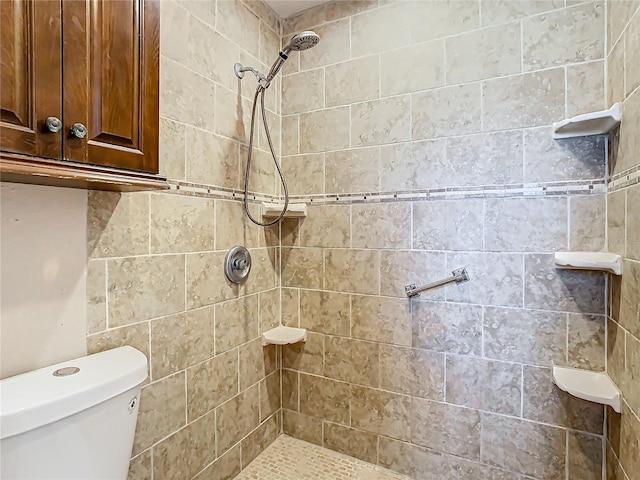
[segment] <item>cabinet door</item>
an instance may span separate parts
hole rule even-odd
[[[159,6],[157,0],[63,0],[63,52],[65,128],[64,157],[68,160],[156,173],[158,169],[159,75]],[[82,139],[70,133],[75,123],[86,127],[87,135]]]
[[[46,118],[54,117],[62,121],[61,68],[61,2],[49,0],[0,0],[0,150],[20,154],[60,159],[62,154],[62,128],[55,134],[45,127]]]

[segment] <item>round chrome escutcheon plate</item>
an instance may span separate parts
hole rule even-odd
[[[225,274],[229,281],[238,284],[243,283],[247,278],[251,269],[251,257],[248,250],[243,246],[238,245],[230,249],[225,258],[225,266],[224,264]]]

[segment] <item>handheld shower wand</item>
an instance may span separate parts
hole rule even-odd
[[[234,71],[239,80],[243,78],[246,71],[252,72],[256,77],[258,84],[254,97],[252,109],[250,135],[244,186],[244,208],[248,218],[257,225],[266,227],[279,223],[283,218],[288,207],[289,201],[288,189],[280,166],[276,158],[267,122],[264,101],[264,93],[287,59],[290,52],[309,49],[318,44],[320,38],[315,32],[305,31],[293,36],[280,53],[266,76],[252,67],[244,67],[239,63],[234,64]],[[280,214],[272,221],[264,223],[255,219],[250,212],[248,201],[249,193],[249,182],[253,147],[254,129],[256,106],[260,95],[261,112],[266,136],[274,163],[281,180],[284,196],[284,206]]]

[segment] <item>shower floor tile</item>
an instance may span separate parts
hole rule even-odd
[[[234,480],[302,480],[306,479],[321,480],[408,480],[408,477],[393,472],[371,464],[285,435],[281,435],[237,476]]]

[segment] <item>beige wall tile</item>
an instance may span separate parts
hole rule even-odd
[[[439,182],[438,187],[450,186],[455,187],[470,185],[487,185],[517,183],[523,183],[523,146],[522,131],[514,130],[447,138],[446,162],[442,177]]]
[[[153,378],[156,379],[173,373],[195,364],[213,356],[214,350],[214,307],[209,307],[202,309],[196,310],[151,321],[151,362]]]
[[[447,1],[432,0],[428,1],[413,2],[409,3],[409,21],[412,43],[439,38],[479,28],[480,20],[480,2],[476,0],[464,1],[445,0]]]
[[[579,368],[583,368],[596,371],[604,371],[605,367],[605,317],[593,315],[568,314],[568,337],[567,341],[568,355],[568,361],[569,365]]]
[[[639,384],[640,378],[640,340],[631,334],[626,334],[625,354],[626,360],[626,385],[623,383],[623,395],[629,406],[637,416],[640,412],[640,388]]]
[[[588,480],[601,480],[603,476],[603,438],[598,436],[594,436],[576,432],[568,432],[568,466],[569,478],[578,478]]]
[[[242,465],[244,469],[265,449],[277,438],[279,431],[275,417],[272,417],[262,424],[255,430],[242,440],[241,444],[242,454]]]
[[[545,366],[564,363],[567,355],[567,319],[566,314],[532,310],[512,309],[485,307],[483,321],[483,339],[484,355],[489,358]]]
[[[492,251],[535,251],[540,252],[562,250],[566,248],[568,243],[567,232],[567,200],[563,198],[513,198],[511,199],[490,199],[485,202],[485,249]]]
[[[186,151],[187,158],[186,167],[186,179],[192,182],[229,188],[240,189],[240,174],[244,172],[245,156],[241,159],[239,155],[239,147],[237,142],[202,130],[186,127],[187,142]]]
[[[240,290],[238,286],[232,283],[227,280],[223,270],[226,252],[210,253],[199,253],[186,255],[187,287],[187,302],[188,308],[196,308],[208,305],[229,299],[237,296]]]
[[[575,196],[569,199],[569,205],[570,214],[569,225],[569,250],[576,251],[599,251],[605,248],[606,198],[604,195],[591,195],[589,196]]]
[[[349,384],[325,378],[302,374],[300,376],[300,412],[305,415],[345,424],[349,424],[351,393]],[[292,420],[296,423],[300,422],[305,429],[309,423],[304,421],[304,418],[293,416]],[[311,437],[316,439],[316,435],[312,434]],[[288,423],[285,418],[285,425]],[[314,432],[315,428],[310,432]]]
[[[323,434],[323,446],[330,449],[373,464],[377,463],[377,446],[378,436],[367,432],[324,421]]]
[[[107,282],[106,273],[106,261],[100,260],[87,260],[87,267],[87,334],[99,332],[106,329]]]
[[[186,148],[185,131],[186,126],[164,118],[160,118],[159,131],[159,174],[170,179],[181,180],[185,178]],[[173,2],[167,2],[169,9]]]
[[[95,190],[88,193],[87,248],[89,257],[97,258],[106,257],[117,257],[149,253],[149,193],[124,193],[100,191]]]
[[[482,26],[486,25],[502,23],[564,7],[564,0],[535,0],[524,2],[508,0],[486,0],[482,2]]]
[[[398,143],[381,147],[380,170],[380,191],[388,191],[416,190],[443,186],[445,180],[448,167],[446,160],[446,145],[444,140],[429,140],[409,143]]]
[[[418,91],[445,85],[445,67],[444,63],[445,55],[444,40],[429,42],[410,46],[380,54],[380,74],[381,96],[389,96]]]
[[[279,325],[281,314],[280,287],[259,293],[259,332],[264,332]]]
[[[632,260],[623,260],[623,274],[619,288],[614,280],[611,287],[615,290],[612,296],[611,317],[618,322],[631,333],[637,337],[640,337],[640,323],[638,320],[638,313],[640,310],[640,263]]]
[[[476,30],[446,39],[447,62],[446,69],[446,79],[448,84],[454,84],[513,74],[521,72],[520,22],[503,25]]]
[[[520,416],[522,390],[521,392],[522,373],[520,365],[476,358],[467,356],[448,355],[446,362],[446,402],[477,409],[514,416]]]
[[[152,451],[149,449],[131,460],[127,480],[151,480],[152,476]]]
[[[596,61],[577,65],[571,65],[567,67],[567,116],[570,117],[580,114],[601,110],[606,108],[605,102],[604,71],[604,61]]]
[[[254,57],[259,59],[259,18],[242,3],[236,0],[224,1],[217,5],[217,15],[216,28],[225,36],[231,39]]]
[[[607,194],[607,251],[624,255],[626,250],[626,189]]]
[[[523,404],[523,417],[527,419],[596,434],[603,434],[604,409],[601,404],[585,401],[564,392],[554,385],[552,379],[551,369],[528,366],[523,366],[523,385],[524,389]]]
[[[300,290],[296,289],[280,288],[281,294],[281,317],[283,325],[298,327],[300,326]]]
[[[141,394],[133,451],[134,455],[144,450],[163,438],[184,426],[186,418],[185,377],[184,372],[179,373],[144,387]]]
[[[386,436],[403,440],[410,440],[411,432],[411,410],[412,398],[405,396],[391,393],[380,390],[358,386],[351,386],[351,422],[352,426],[374,433],[384,434]]]
[[[380,388],[391,391],[440,401],[444,401],[444,354],[421,349],[384,345],[380,345]]]
[[[499,466],[531,476],[546,478],[562,478],[565,474],[565,430],[556,427],[534,423],[512,418],[483,413],[482,418],[482,460],[489,464]]]
[[[351,54],[353,58],[381,52],[404,46],[410,44],[410,30],[406,28],[398,28],[399,25],[406,25],[410,18],[411,13],[405,4],[390,4],[364,13],[351,18]]]
[[[381,250],[380,255],[380,294],[386,296],[406,298],[405,286],[412,283],[422,284],[432,276],[436,277],[446,270],[446,254],[442,252],[431,252],[414,250],[408,251]],[[444,289],[436,289],[421,294],[420,298],[430,300],[445,300]]]
[[[371,147],[332,152],[326,152],[325,157],[325,192],[329,194],[335,193],[374,192],[379,192],[379,167],[380,149],[376,147]]]
[[[214,242],[214,219],[213,214],[214,200],[180,195],[151,194],[150,209],[150,243],[151,253],[180,253],[198,251],[213,250]]]
[[[412,126],[412,140],[474,133],[481,130],[481,93],[480,82],[447,87],[413,94],[411,106]],[[513,128],[515,124],[508,127]]]
[[[330,378],[347,382],[377,387],[379,383],[379,344],[348,338],[327,336],[325,340],[324,375]]]
[[[630,472],[635,472],[640,471],[640,455],[638,455],[640,447],[640,422],[637,417],[632,412],[624,402],[623,404],[621,417],[620,438],[620,461],[625,471]]]
[[[215,105],[215,88],[213,82],[189,70],[177,63],[162,56],[161,63],[160,115],[173,120],[210,131],[214,131],[214,115],[210,115]]]
[[[252,224],[247,218],[244,210],[244,206],[241,202],[217,200],[215,203],[216,231],[216,250],[228,250],[236,245],[242,245],[248,248],[254,248],[260,245],[263,232],[263,227],[259,227]],[[252,211],[252,215],[256,215],[256,212]]]
[[[307,290],[300,290],[300,326],[314,332],[333,335],[350,336],[350,296],[345,294],[329,292],[323,292]]]
[[[521,307],[522,303],[523,291],[523,271],[522,266],[523,258],[521,254],[499,253],[447,253],[447,271],[460,268],[466,267],[471,281],[446,287],[446,301],[463,302],[488,305]]]
[[[301,414],[300,413],[288,410],[283,410],[283,431],[286,435],[318,445],[323,445],[322,421],[321,419]]]
[[[202,362],[187,369],[187,384],[186,388],[187,396],[188,415],[190,420],[197,418],[238,394],[238,382],[239,378],[238,369],[238,350],[233,349]]]
[[[158,444],[153,449],[153,463],[154,479],[163,480],[169,480],[179,478],[191,478],[215,459],[216,455],[215,442],[216,442],[215,417],[214,412],[209,413],[178,431]],[[190,452],[189,456],[184,454]]]
[[[430,250],[452,250],[479,251],[483,250],[484,228],[484,200],[467,199],[462,201],[431,201],[414,203],[412,212],[413,216],[412,222],[413,230],[412,247]]]
[[[299,153],[299,115],[291,115],[289,116],[282,116],[282,136],[281,140],[282,148],[282,155],[293,155]]]
[[[605,8],[602,2],[589,2],[583,4],[542,15],[527,18],[522,21],[523,29],[523,66],[525,70],[533,70],[571,63],[581,62],[603,58],[604,54],[605,28]]]
[[[628,22],[640,4],[637,0],[623,0],[625,1],[613,2],[607,2],[608,16],[607,14],[608,24],[608,45],[610,49],[616,42],[622,33]]]
[[[414,478],[427,478],[432,477],[453,480],[464,480],[470,478],[477,480],[519,480],[519,475],[487,465],[474,462],[455,456],[445,454],[421,447],[381,436],[379,443],[379,464],[383,466]]]
[[[623,101],[625,97],[625,61],[624,63],[625,52],[624,41],[618,41],[610,52],[607,58],[607,104],[612,105],[613,103]],[[625,3],[623,2],[607,2],[608,6],[614,3]]]
[[[604,177],[606,164],[604,155],[605,147],[605,142],[602,137],[580,137],[571,139],[553,140],[549,126],[540,128],[528,129],[524,131],[524,182],[540,182],[596,179]]]
[[[482,87],[483,116],[482,121],[484,130],[494,130],[545,125],[563,119],[565,112],[565,80],[564,69],[560,68],[484,81]]]
[[[625,58],[625,74],[626,96],[630,95],[640,84],[640,66],[638,66],[637,57],[637,52],[640,51],[640,16],[635,15],[628,26],[624,37],[626,57]]]
[[[400,299],[369,296],[351,295],[352,333],[353,337],[381,343],[388,343],[398,345],[411,346],[412,341],[411,312],[410,306],[406,299]]]
[[[250,132],[252,105],[252,101],[239,95],[234,89],[227,89],[217,85],[215,93],[215,102],[213,111],[213,115],[209,114],[214,120],[209,120],[207,125],[196,124],[196,126],[215,133],[220,136],[227,137],[242,143],[248,143]],[[259,147],[259,142],[254,145]],[[256,124],[259,119],[255,119]]]
[[[351,146],[359,146],[376,145],[406,141],[410,140],[411,104],[409,96],[401,96],[355,104],[351,106]]]
[[[638,158],[636,152],[640,151],[640,140],[635,133],[640,129],[640,90],[636,90],[635,93],[628,97],[623,104],[623,115],[626,121],[620,125],[619,134],[619,139],[617,143],[612,142],[610,160],[612,167],[610,173],[615,174],[622,172],[638,164]]]
[[[282,248],[282,268],[281,277],[282,285],[286,287],[291,287],[321,289],[323,285],[323,253],[322,249],[314,248]]]
[[[240,472],[241,467],[240,458],[241,450],[240,445],[236,445],[236,446],[226,452],[226,453],[219,457],[193,479],[196,480],[231,480],[237,476]]]
[[[109,326],[120,326],[182,311],[185,307],[185,290],[184,286],[185,270],[185,258],[182,254],[145,257],[132,257],[108,261],[108,298]]]
[[[478,411],[420,399],[412,399],[411,406],[411,442],[440,452],[449,453],[473,460],[480,460],[480,449],[481,417]]]
[[[189,37],[184,33],[189,31],[189,22],[190,18],[189,13],[183,6],[184,2],[167,1],[165,5],[160,11],[160,47],[162,54],[176,61],[180,61],[187,50]]]
[[[350,144],[350,128],[349,107],[339,107],[301,114],[299,122],[300,138],[300,153],[312,153],[349,148]]]
[[[243,297],[219,304],[215,305],[215,349],[216,353],[220,353],[256,338],[260,333],[258,330],[258,295],[252,295],[247,297]]]
[[[377,55],[351,60],[328,66],[325,72],[325,89],[324,94],[327,107],[350,104],[378,98],[379,94],[380,74],[379,59]]]
[[[307,337],[307,341],[285,346],[282,349],[282,360],[283,368],[289,368],[295,370],[318,375],[322,375],[324,370],[324,335],[308,332]]]
[[[282,113],[285,114],[301,113],[324,108],[325,76],[324,69],[314,69],[286,76],[282,80],[282,92],[283,98]]]
[[[335,63],[341,62],[349,59],[350,43],[350,23],[349,19],[343,19],[312,28],[321,38],[320,42],[313,48],[303,52],[300,55],[300,64],[301,70],[306,70]],[[302,31],[296,28],[295,32]]]
[[[307,217],[302,220],[299,227],[300,245],[304,247],[348,247],[350,242],[350,207],[347,205],[319,205],[317,206],[311,206]]]
[[[627,257],[634,260],[640,260],[640,215],[636,209],[637,209],[640,204],[640,186],[634,186],[627,191],[627,217],[626,226],[627,230],[626,237],[626,247]]]
[[[379,271],[380,261],[378,252],[374,250],[361,250],[325,249],[324,253],[325,263],[325,289],[340,292],[368,294],[379,294]]]
[[[289,370],[284,368],[281,370],[282,380],[282,408],[297,411],[299,411],[299,374],[297,371]]]
[[[524,304],[525,308],[529,308],[598,314],[603,314],[605,307],[602,293],[605,286],[605,277],[599,273],[582,272],[554,269],[552,255],[535,254],[525,256],[525,299]]]
[[[260,400],[260,419],[262,423],[269,417],[275,418],[279,423],[280,421],[279,416],[273,416],[281,409],[282,403],[281,384],[279,372],[274,372],[259,382]],[[280,431],[280,426],[278,426],[278,431]]]
[[[282,168],[290,195],[303,195],[320,194],[324,193],[324,167],[325,163],[324,154],[310,154],[306,155],[299,155],[283,158]]]
[[[143,353],[148,359],[150,358],[149,345],[149,322],[145,322],[107,330],[97,334],[87,336],[87,354],[93,354],[127,345],[134,347]]]
[[[257,338],[239,347],[239,365],[240,391],[245,389],[276,371],[277,367],[276,349],[275,345],[263,347],[261,338]]]
[[[250,432],[259,425],[259,394],[258,385],[256,385],[241,393],[220,406],[216,408],[216,423],[217,451],[219,455],[226,451]]]
[[[625,361],[625,340],[626,333],[616,322],[609,319],[607,322],[607,373],[612,379],[616,385],[623,386],[626,380]]]
[[[329,21],[356,14],[378,6],[378,2],[375,0],[344,0],[346,1],[333,2],[326,4],[325,12],[327,21]]]
[[[353,205],[351,209],[351,245],[356,248],[411,248],[411,204],[404,202],[402,203],[388,203]]]

